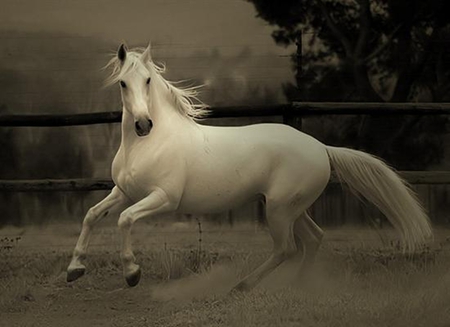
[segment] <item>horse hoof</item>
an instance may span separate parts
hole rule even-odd
[[[85,271],[85,268],[75,268],[75,269],[67,271],[67,282],[71,282],[74,281],[84,275]]]
[[[128,286],[132,287],[136,286],[139,282],[141,277],[141,271],[140,267],[137,271],[130,275],[126,277],[126,281],[128,285]]]

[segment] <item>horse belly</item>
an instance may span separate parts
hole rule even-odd
[[[191,182],[187,183],[180,203],[178,211],[184,213],[219,213],[234,208],[251,201],[258,197],[261,192],[260,188],[256,182],[249,180],[243,181],[242,178],[224,178],[221,176],[209,179],[204,175]]]

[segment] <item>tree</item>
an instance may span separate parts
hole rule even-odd
[[[297,86],[285,85],[285,92],[290,100],[337,101],[388,101],[395,102],[418,101],[448,101],[450,69],[450,49],[445,45],[450,36],[449,0],[287,0],[274,2],[270,0],[247,0],[255,5],[258,16],[276,27],[272,35],[276,43],[282,45],[294,44],[303,35],[302,77],[297,82]],[[445,119],[433,117],[422,118],[414,116],[383,119],[355,117],[339,120],[347,129],[343,135],[346,140],[359,140],[353,145],[380,155],[402,167],[411,166],[411,158],[415,160],[417,168],[423,168],[439,159],[442,147],[439,136],[445,131]],[[410,152],[405,152],[404,142],[415,145]],[[378,137],[382,127],[384,138]]]

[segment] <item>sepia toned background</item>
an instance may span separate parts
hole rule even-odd
[[[301,277],[287,265],[282,267],[249,294],[228,294],[232,287],[270,255],[272,243],[258,202],[217,215],[164,217],[139,221],[132,232],[137,259],[144,272],[138,288],[125,287],[119,255],[120,239],[115,218],[100,222],[92,237],[85,276],[73,283],[66,283],[66,270],[86,211],[109,192],[0,192],[0,326],[435,326],[449,326],[450,263],[450,186],[442,181],[450,170],[450,132],[448,115],[327,115],[302,118],[302,130],[327,144],[360,149],[379,156],[397,170],[431,172],[435,183],[413,184],[435,227],[435,240],[412,255],[405,255],[399,246],[398,236],[376,208],[363,202],[337,184],[331,184],[310,211],[326,233],[313,270]],[[144,47],[151,41],[154,61],[167,65],[166,78],[172,81],[184,80],[183,85],[204,85],[199,98],[210,106],[264,106],[300,102],[325,102],[450,103],[450,4],[445,0],[414,1],[408,0],[121,0],[1,0],[0,5],[0,116],[28,114],[70,114],[121,111],[118,86],[104,87],[103,82],[109,71],[103,68],[122,42],[131,47]],[[82,126],[54,127],[0,127],[0,180],[110,178],[110,165],[121,141],[119,123]],[[268,117],[209,119],[201,123],[223,125],[242,125],[260,122],[283,122],[282,115]]]
[[[120,98],[117,87],[103,88],[103,81],[109,72],[103,68],[120,43],[125,42],[131,47],[146,46],[151,40],[154,59],[167,65],[166,79],[185,80],[185,85],[204,85],[199,98],[212,107],[280,104],[295,101],[358,101],[447,102],[449,63],[447,19],[438,14],[445,9],[439,7],[439,2],[408,7],[406,1],[395,6],[375,1],[372,5],[372,30],[362,55],[374,58],[362,73],[355,74],[355,61],[342,52],[341,38],[327,32],[327,22],[322,8],[307,1],[299,7],[295,1],[285,1],[280,5],[265,1],[241,1],[200,0],[190,1],[5,1],[0,16],[0,114],[47,114],[104,112],[121,110]],[[4,179],[84,178],[109,178],[112,159],[119,144],[119,124],[87,126],[50,128],[1,128],[0,176]],[[327,144],[358,148],[379,156],[399,170],[432,170],[445,171],[450,169],[448,116],[420,117],[402,116],[378,118],[345,115],[304,119],[302,129]],[[41,223],[54,219],[79,220],[86,210],[104,196],[104,191],[90,193],[16,194],[0,194],[5,212],[0,223]],[[358,221],[364,209],[339,196],[340,190],[330,190],[329,202],[318,207],[317,219],[328,224]],[[335,23],[343,25],[344,39],[356,40],[359,30],[355,4],[349,1],[335,8],[332,1],[326,10],[335,15]],[[417,186],[422,198],[439,222],[449,222],[442,204],[448,200],[447,186]],[[212,120],[205,123],[241,125],[263,121],[281,122],[281,116],[269,118]],[[309,21],[299,23],[294,18],[300,7]],[[344,207],[334,219],[327,213],[335,211],[334,203]],[[299,33],[303,37],[300,42],[301,60],[295,57]],[[254,208],[236,217],[255,216]],[[372,80],[366,86],[360,79],[366,75]],[[385,52],[379,52],[385,44],[390,44]],[[408,15],[415,15],[415,20],[409,22]],[[411,11],[403,16],[404,7]]]
[[[175,81],[186,80],[185,85],[205,84],[200,99],[212,106],[286,103],[281,84],[294,80],[290,55],[293,47],[277,47],[270,35],[272,28],[264,21],[255,17],[256,12],[252,4],[242,1],[206,1],[37,1],[5,1],[0,16],[0,88],[0,114],[31,114],[84,113],[121,110],[120,96],[117,87],[103,88],[103,82],[109,71],[102,69],[121,43],[125,42],[130,47],[144,47],[151,41],[154,60],[167,65],[166,79]],[[81,127],[43,128],[1,128],[2,142],[0,173],[3,179],[80,178],[86,177],[109,178],[112,159],[119,145],[120,129],[118,124]],[[38,223],[53,219],[80,219],[86,210],[106,194],[100,191],[89,194],[0,194],[1,200],[7,211],[0,221],[20,224],[27,222]]]

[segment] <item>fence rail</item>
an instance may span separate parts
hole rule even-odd
[[[122,116],[122,111],[115,111],[111,112],[104,112],[84,114],[74,114],[18,115],[6,115],[0,116],[0,126],[27,127],[44,127],[67,126],[102,124],[117,123],[121,122]],[[207,118],[220,118],[243,117],[268,116],[281,116],[289,114],[295,114],[296,109],[290,104],[280,104],[282,105],[262,106],[253,106],[222,107],[212,108]]]
[[[360,115],[364,114],[369,115],[446,115],[450,114],[450,103],[366,103],[318,102],[294,102],[291,104],[285,104],[261,106],[212,107],[210,115],[206,118],[215,118],[281,116],[287,117],[292,116],[342,115]],[[121,122],[122,115],[121,111],[114,111],[110,112],[105,112],[81,114],[56,114],[34,115],[0,115],[0,126],[23,127],[44,127],[69,126],[117,123]]]
[[[107,179],[44,179],[40,180],[0,180],[0,192],[53,192],[58,191],[62,192],[69,191],[86,191],[109,190],[114,187],[114,181]],[[399,173],[408,183],[416,185],[443,185],[450,184],[450,171],[399,171]],[[340,183],[336,176],[332,175],[329,183]]]
[[[112,112],[106,112],[82,114],[55,114],[33,115],[4,115],[0,116],[0,126],[17,127],[46,127],[69,126],[90,125],[97,124],[116,123],[121,122],[122,114],[119,110]]]
[[[114,187],[113,181],[108,179],[44,179],[40,180],[0,180],[0,192],[52,192],[59,191],[57,192],[72,191],[87,191],[108,190]]]
[[[294,114],[309,116],[326,115],[343,115],[347,114],[352,115],[419,115],[446,115],[450,114],[450,103],[390,103],[368,102],[354,102],[350,103],[342,102],[293,102],[292,106]]]

